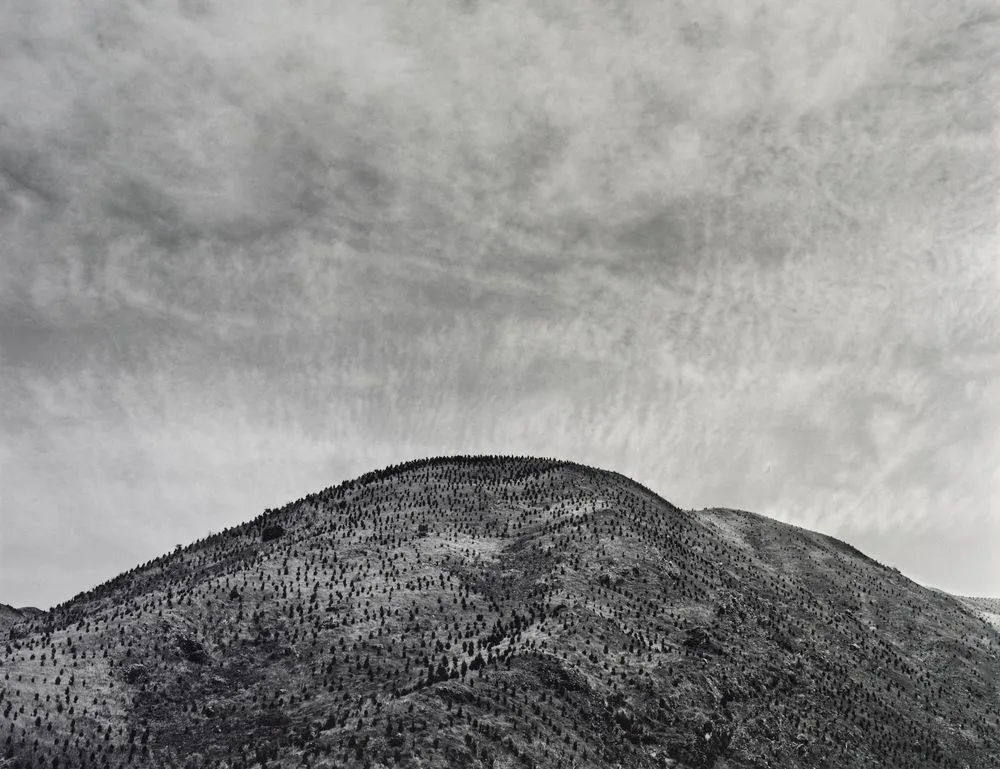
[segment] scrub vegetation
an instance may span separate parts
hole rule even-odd
[[[153,560],[40,615],[14,617],[0,651],[0,765],[14,769],[111,769],[117,767],[220,767],[230,769],[368,767],[670,767],[694,769],[891,767],[901,769],[1000,766],[1000,633],[956,599],[927,589],[832,538],[734,509],[683,511],[622,475],[557,460],[479,456],[428,459],[393,466],[315,493]]]

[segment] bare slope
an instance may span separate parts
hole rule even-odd
[[[960,602],[994,627],[1000,629],[1000,598],[996,597],[984,597],[960,596],[957,597]]]
[[[16,629],[4,655],[0,729],[10,767],[331,767],[335,766],[632,767],[1000,767],[1000,635],[959,602],[921,587],[836,540],[740,511],[684,512],[622,476],[553,460],[448,457],[390,468],[310,496],[138,568]]]

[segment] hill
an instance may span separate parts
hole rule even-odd
[[[736,510],[683,511],[623,476],[564,462],[526,458],[458,457],[418,461],[378,471],[302,499],[156,559],[12,629],[2,659],[2,754],[10,767],[611,767],[810,767],[1000,767],[1000,634],[958,601],[917,585],[838,540]]]
[[[43,611],[34,607],[28,607],[16,608],[9,605],[0,603],[0,637],[5,637],[11,628],[24,622],[45,614]]]
[[[1000,629],[1000,597],[985,597],[959,596],[958,600],[987,622],[996,628]]]

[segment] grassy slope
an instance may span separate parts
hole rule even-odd
[[[25,618],[19,610],[6,604],[0,604],[0,633],[5,635],[11,627],[23,621]]]
[[[996,597],[981,597],[961,596],[957,599],[984,620],[996,628],[1000,629],[1000,598]]]
[[[152,562],[62,606],[12,640],[3,659],[0,738],[13,766],[273,766],[386,766],[970,767],[1000,766],[1000,635],[956,600],[921,587],[838,541],[741,511],[683,512],[622,476],[549,460],[473,460],[439,460],[383,471],[317,494]],[[263,543],[265,527],[283,528],[280,537]]]

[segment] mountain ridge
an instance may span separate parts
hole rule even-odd
[[[735,509],[682,510],[626,476],[559,460],[492,456],[431,458],[391,466],[312,494],[146,563],[66,602],[12,632],[3,660],[5,716],[10,722],[5,756],[16,766],[217,766],[240,767],[426,766],[843,767],[951,767],[999,765],[1000,634],[958,601],[930,592],[837,539]],[[73,688],[85,688],[87,705],[78,704]]]

